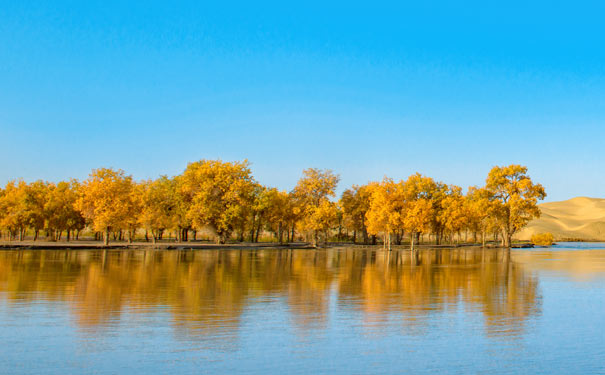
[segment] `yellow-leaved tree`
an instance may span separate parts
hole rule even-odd
[[[405,202],[404,186],[402,182],[396,183],[392,179],[385,177],[382,182],[368,185],[370,196],[369,208],[366,214],[367,229],[370,234],[375,235],[382,233],[384,246],[391,250],[391,236],[395,231],[404,227],[403,220],[405,216],[404,208]]]
[[[540,216],[540,210],[537,204],[538,200],[542,200],[547,196],[542,185],[533,183],[531,179],[527,174],[527,167],[518,165],[511,165],[502,167],[497,166],[492,168],[488,175],[485,188],[493,205],[493,209],[492,213],[496,219],[501,230],[502,236],[502,245],[510,248],[513,235],[527,224],[531,220]]]
[[[405,203],[404,208],[403,227],[410,235],[411,242],[410,243],[411,250],[413,250],[416,239],[421,233],[427,233],[430,229],[433,217],[435,213],[432,200],[435,184],[432,178],[423,176],[417,173],[408,178],[404,184],[404,199]]]
[[[366,219],[366,214],[369,210],[371,193],[368,185],[353,185],[351,188],[344,191],[341,196],[340,203],[343,213],[343,223],[346,228],[353,231],[353,243],[355,243],[357,238],[357,234],[360,233],[363,239],[363,243],[368,243],[368,235]]]
[[[275,188],[271,188],[266,190],[265,194],[267,205],[265,216],[265,219],[270,230],[275,234],[280,244],[283,242],[283,237],[284,231],[287,235],[292,213],[293,207],[290,195],[285,191],[281,191]]]
[[[324,233],[324,241],[327,241],[327,233],[331,226],[334,225],[337,218],[337,209],[336,205],[331,203],[329,199],[335,196],[335,190],[340,179],[338,175],[334,174],[331,170],[322,170],[310,168],[303,171],[303,175],[293,190],[293,194],[297,202],[300,214],[302,230],[311,236],[313,245],[317,247],[320,233]]]
[[[72,231],[77,238],[80,232],[85,226],[85,219],[75,206],[79,196],[79,184],[75,179],[69,182],[64,181],[48,184],[44,208],[47,236],[54,240],[60,240],[63,231],[66,231],[66,239],[69,241],[72,237]],[[34,239],[38,235],[36,229]]]
[[[100,168],[92,171],[88,179],[83,182],[80,188],[80,196],[75,205],[85,218],[90,220],[94,229],[95,230],[103,233],[104,244],[108,246],[110,231],[124,228],[127,220],[131,213],[131,204],[133,184],[132,177],[125,175],[124,171],[107,168]]]
[[[0,212],[2,212],[2,220],[0,224],[9,232],[9,241],[17,237],[23,241],[28,224],[28,211],[26,203],[27,185],[24,181],[11,181],[6,184],[0,204]]]
[[[439,214],[440,220],[443,225],[443,229],[447,232],[452,241],[454,237],[458,233],[458,241],[460,238],[460,233],[467,225],[469,223],[468,218],[467,206],[465,198],[462,194],[462,189],[457,186],[453,185],[449,187],[448,194],[443,199],[441,205],[441,210]]]
[[[246,216],[249,211],[253,198],[255,183],[250,170],[248,161],[238,162],[224,162],[220,160],[202,160],[188,165],[181,179],[181,191],[189,205],[187,216],[193,226],[199,229],[209,227],[215,232],[218,243],[225,243],[242,218]]]
[[[141,207],[140,222],[143,227],[152,234],[152,242],[156,243],[164,230],[178,227],[175,212],[178,207],[178,203],[174,181],[165,176],[162,176],[155,180],[149,180],[141,183],[139,189],[141,189]]]
[[[481,238],[482,246],[485,247],[487,233],[494,230],[496,225],[496,222],[492,215],[494,205],[491,199],[488,191],[484,188],[470,187],[466,197],[467,211],[470,229],[481,234]]]

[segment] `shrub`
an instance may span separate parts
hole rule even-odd
[[[540,234],[535,234],[531,237],[531,241],[534,245],[541,246],[550,246],[554,243],[554,238],[552,234],[550,233],[538,233]]]

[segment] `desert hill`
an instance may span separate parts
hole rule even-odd
[[[542,215],[540,219],[533,220],[528,226],[518,233],[515,237],[522,240],[529,240],[532,235],[536,233],[540,233],[549,232],[553,234],[556,240],[569,239],[592,240],[605,240],[605,199],[582,197],[579,197],[564,201],[544,203],[539,205]]]

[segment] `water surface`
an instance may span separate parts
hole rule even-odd
[[[380,249],[143,251],[21,250],[0,252],[0,374],[92,374],[205,373],[212,374],[323,373],[338,374],[451,373],[604,374],[605,366],[605,251],[571,243],[558,245],[556,249],[484,250],[473,248],[385,252]]]

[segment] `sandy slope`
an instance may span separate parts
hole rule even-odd
[[[605,199],[581,197],[577,197],[566,201],[545,203],[539,205],[542,212],[541,218],[531,222],[515,237],[519,239],[529,239],[533,233],[551,232],[557,240],[573,238],[587,240],[605,240]]]

